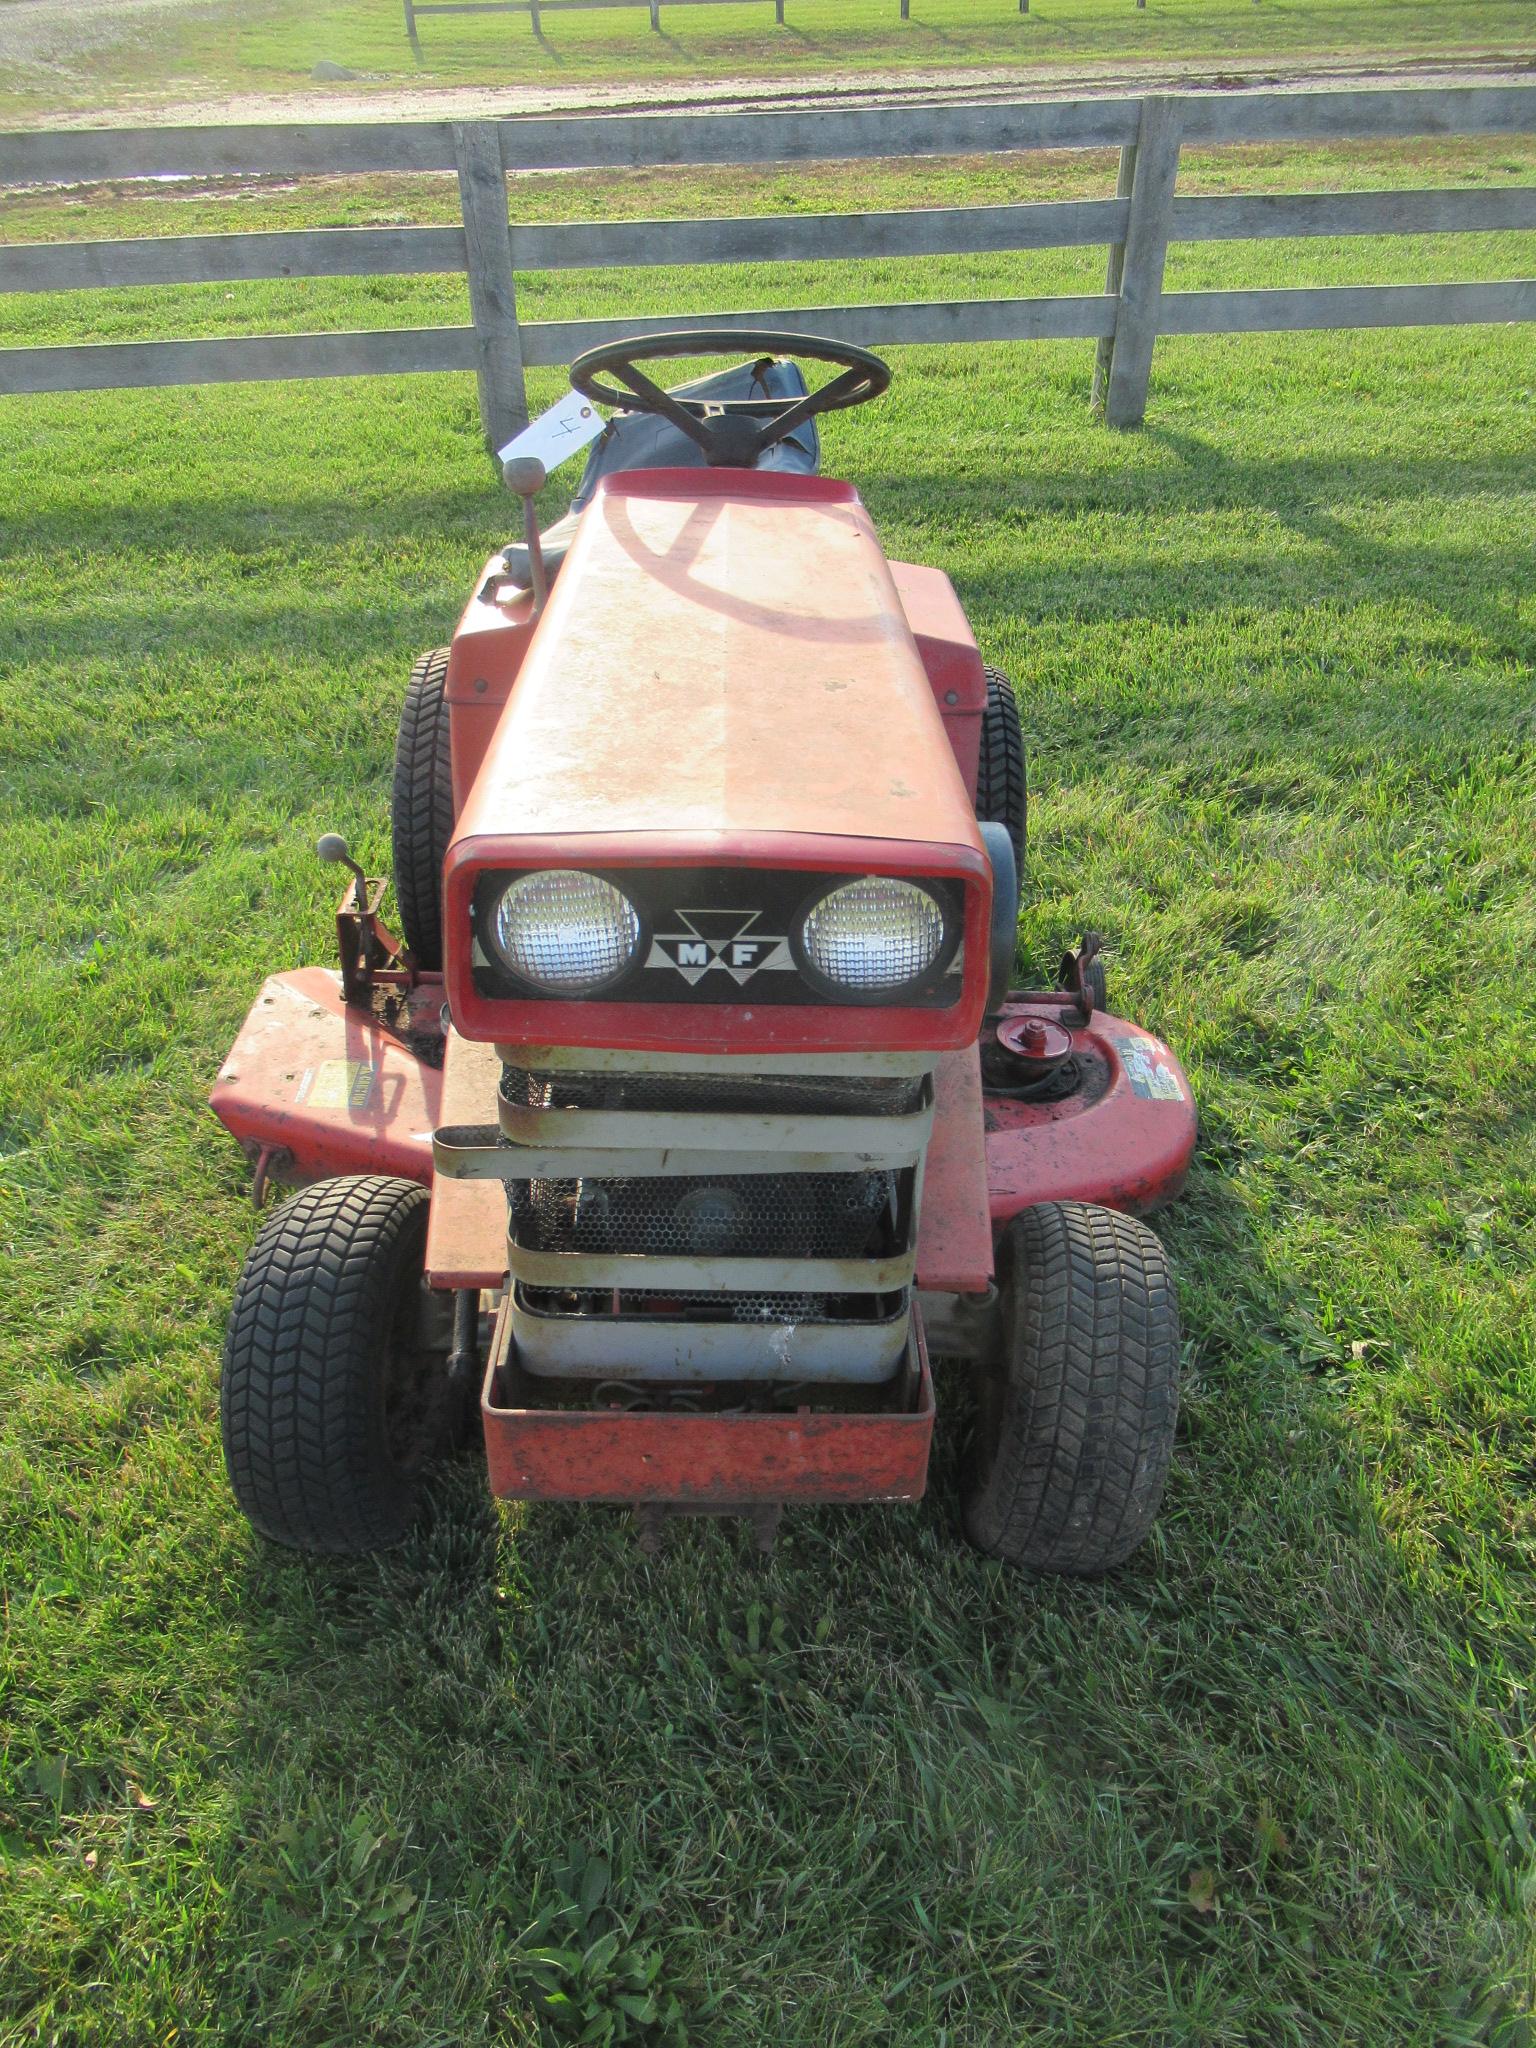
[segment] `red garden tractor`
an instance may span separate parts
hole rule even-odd
[[[1195,1139],[1192,1094],[1169,1047],[1108,1011],[1098,942],[1090,935],[1045,990],[1012,989],[1025,828],[1024,757],[1013,690],[983,659],[949,581],[935,569],[888,561],[855,489],[820,477],[816,416],[879,398],[891,373],[866,350],[804,336],[712,330],[614,342],[573,366],[575,389],[613,411],[568,516],[541,536],[533,512],[541,465],[509,462],[525,535],[486,563],[450,644],[417,662],[400,725],[392,803],[398,936],[382,916],[384,890],[328,835],[319,852],[351,870],[337,914],[341,965],[269,978],[219,1075],[211,1105],[255,1163],[257,1201],[274,1178],[300,1186],[262,1225],[235,1292],[222,1370],[222,1436],[234,1494],[259,1532],[307,1551],[356,1551],[392,1543],[411,1525],[424,1466],[478,1420],[496,1496],[631,1505],[648,1549],[671,1514],[738,1513],[767,1545],[786,1505],[914,1500],[925,1490],[935,1409],[929,1352],[970,1361],[977,1403],[960,1504],[965,1532],[984,1551],[1039,1571],[1097,1575],[1127,1557],[1153,1523],[1174,1439],[1180,1333],[1168,1263],[1141,1217],[1180,1192]],[[726,353],[752,359],[669,391],[642,364]],[[835,370],[814,393],[800,364]]]

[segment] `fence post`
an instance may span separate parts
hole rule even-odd
[[[1129,212],[1119,268],[1116,318],[1105,389],[1104,414],[1107,425],[1118,428],[1139,427],[1145,412],[1152,359],[1159,321],[1165,263],[1179,159],[1183,117],[1182,103],[1176,99],[1154,95],[1143,100],[1130,182]]]
[[[540,13],[540,0],[529,0],[529,8],[531,19],[531,28],[536,37],[542,37],[542,31]]]
[[[492,454],[528,422],[520,333],[518,328],[506,181],[499,126],[485,122],[454,124],[453,135],[466,244],[468,285],[476,342],[479,401],[486,446]]]
[[[406,31],[409,40],[414,44],[417,40],[417,33],[412,0],[404,0],[404,15]]]
[[[1100,336],[1097,344],[1091,398],[1091,409],[1103,413],[1113,350],[1113,335]],[[1123,240],[1109,246],[1106,271],[1105,294],[1119,300],[1126,246]],[[1135,144],[1127,144],[1120,149],[1116,197],[1128,201],[1132,190],[1137,152]]]
[[[649,0],[650,27],[652,31],[659,33],[661,25],[660,20],[660,0]]]
[[[776,25],[784,25],[785,19],[784,9],[786,0],[775,0],[775,13]]]
[[[900,0],[900,17],[903,21],[910,19],[910,0]]]

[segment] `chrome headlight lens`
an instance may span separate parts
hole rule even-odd
[[[620,889],[601,877],[579,871],[554,869],[526,875],[511,882],[493,905],[489,934],[502,959],[523,981],[552,992],[578,997],[609,984],[631,965],[640,946],[641,926],[637,910]]]
[[[835,888],[805,915],[800,938],[807,961],[827,981],[852,992],[868,994],[903,988],[927,975],[939,958],[945,943],[945,917],[940,903],[926,889],[896,878],[867,876]]]

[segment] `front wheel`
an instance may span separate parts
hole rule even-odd
[[[238,1503],[258,1532],[277,1542],[311,1552],[359,1552],[387,1546],[403,1537],[415,1517],[420,1470],[452,1437],[446,1354],[432,1329],[423,1271],[429,1194],[414,1182],[379,1175],[324,1180],[303,1190],[265,1220],[242,1271],[227,1328],[221,1385],[221,1422],[227,1471]]]
[[[1161,1244],[1147,1227],[1113,1210],[1062,1202],[1024,1209],[1007,1225],[998,1244],[1002,1356],[979,1370],[977,1424],[962,1491],[966,1534],[981,1550],[1039,1572],[1093,1577],[1121,1563],[1146,1538],[1156,1517],[1173,1448],[1178,1405],[1179,1323],[1171,1272]]]

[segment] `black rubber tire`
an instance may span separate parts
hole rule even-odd
[[[226,1467],[237,1501],[257,1531],[276,1542],[306,1551],[349,1554],[398,1542],[415,1520],[419,1472],[451,1436],[445,1355],[423,1348],[419,1326],[429,1194],[416,1182],[380,1176],[329,1179],[304,1189],[264,1221],[240,1276],[227,1328],[221,1382],[221,1421]]]
[[[965,1533],[979,1549],[1034,1571],[1093,1578],[1123,1562],[1147,1536],[1156,1517],[1174,1444],[1178,1406],[1179,1322],[1171,1271],[1160,1241],[1144,1225],[1114,1211],[1075,1202],[1026,1208],[1009,1223],[997,1245],[1003,1359],[978,1371],[978,1422],[962,1484]]]
[[[448,705],[444,696],[449,650],[440,647],[420,655],[412,670],[397,732],[392,795],[392,840],[394,883],[402,937],[420,968],[435,971],[442,967],[442,871],[454,824]]]
[[[986,667],[987,699],[981,730],[975,810],[978,819],[1003,824],[1013,842],[1021,899],[1025,880],[1027,847],[1027,774],[1025,749],[1015,692],[1007,675],[996,668]]]

